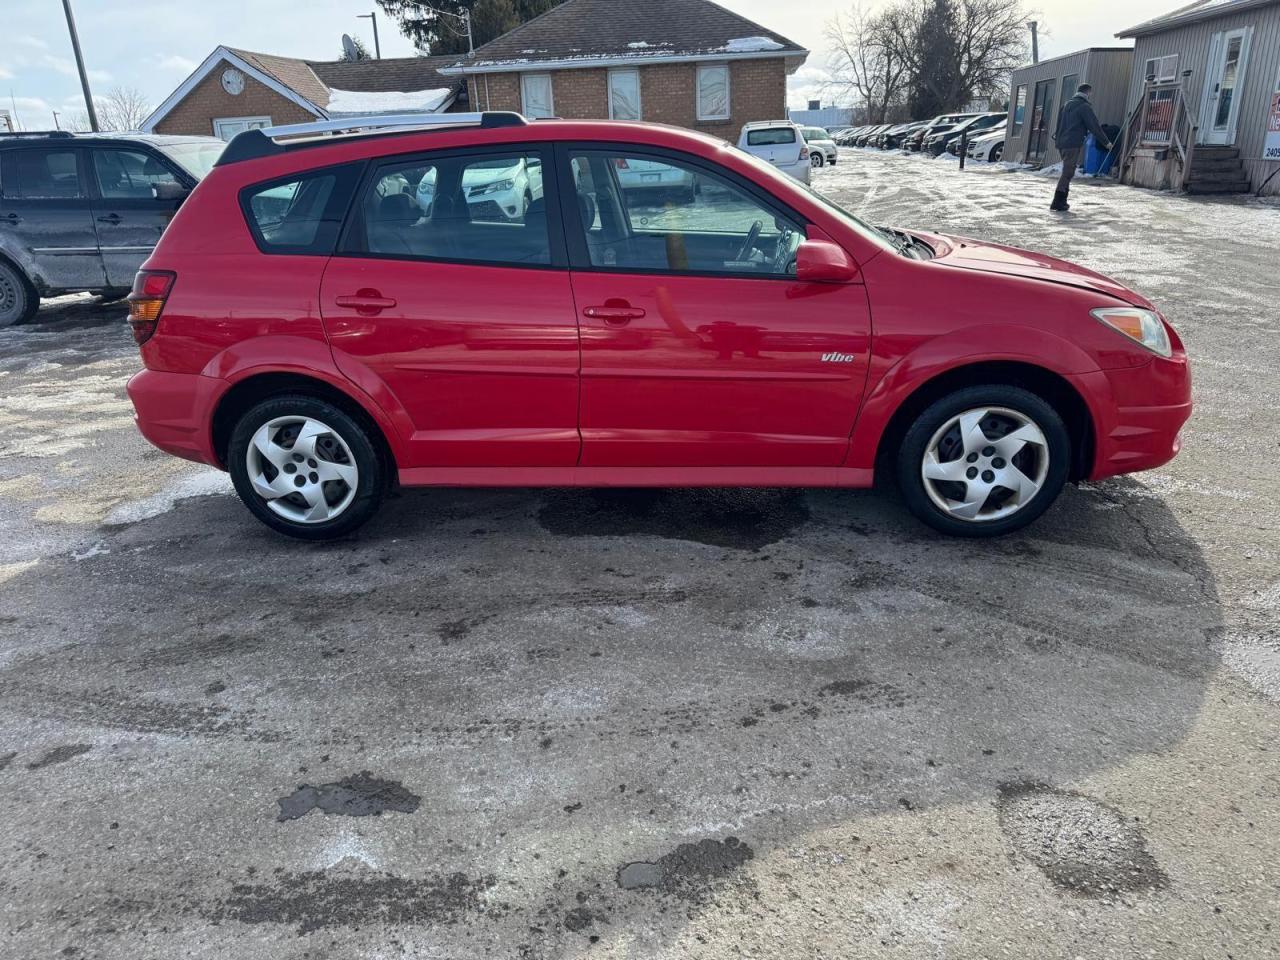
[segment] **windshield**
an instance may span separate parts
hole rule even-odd
[[[209,141],[210,142],[195,142],[156,144],[161,151],[180,165],[197,180],[201,180],[210,172],[225,148],[225,143]]]
[[[838,216],[860,235],[883,249],[901,253],[901,246],[883,231],[866,223],[859,218],[812,187],[787,175],[765,160],[736,147],[729,146],[759,171],[778,183],[804,190]]]

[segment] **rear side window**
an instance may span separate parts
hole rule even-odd
[[[747,142],[749,146],[765,146],[796,143],[796,137],[794,128],[773,128],[769,129],[755,130],[748,131]]]
[[[246,188],[241,195],[242,207],[258,247],[265,253],[330,255],[335,248],[359,167],[348,166],[330,169],[292,178]]]
[[[109,199],[154,199],[157,195],[155,187],[181,188],[180,184],[174,172],[158,159],[144,152],[116,149],[96,149],[92,152],[93,166],[101,197]]]
[[[0,192],[6,199],[60,199],[79,198],[85,196],[80,181],[76,151],[63,148],[23,148],[0,152]]]

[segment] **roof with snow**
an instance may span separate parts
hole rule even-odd
[[[772,57],[797,58],[797,66],[809,52],[789,39],[708,0],[567,0],[545,13],[481,47],[443,72],[447,74],[513,71],[537,67],[566,68],[633,63]]]
[[[1150,34],[1247,10],[1267,6],[1280,2],[1280,0],[1197,0],[1166,14],[1120,32],[1116,36],[1120,38],[1130,38]]]
[[[414,57],[356,61],[313,61],[220,46],[144,121],[143,130],[151,130],[209,74],[228,65],[237,67],[322,120],[342,116],[387,113],[440,112],[466,91],[461,77],[441,75],[440,68],[456,62],[456,57]]]

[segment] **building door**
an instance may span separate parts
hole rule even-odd
[[[1201,142],[1211,145],[1227,145],[1235,143],[1239,104],[1239,96],[1243,89],[1247,65],[1251,28],[1242,28],[1237,30],[1215,34],[1211,43],[1203,107],[1201,111]]]
[[[1054,90],[1058,80],[1043,80],[1035,85],[1030,142],[1027,160],[1031,162],[1042,160],[1052,143],[1054,113],[1053,109],[1054,97]]]

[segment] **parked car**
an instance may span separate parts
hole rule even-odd
[[[837,138],[837,142],[838,146],[854,146],[857,139],[860,135],[868,129],[868,124],[851,129]]]
[[[139,267],[148,256],[184,198],[213,165],[226,143],[213,138],[156,136],[137,134],[74,135],[65,131],[0,134],[0,327],[23,322],[34,316],[41,298],[76,292],[125,295]]]
[[[973,113],[956,113],[940,115],[928,121],[918,130],[906,139],[904,146],[909,150],[916,152],[920,151],[925,140],[942,129],[978,115]]]
[[[1008,115],[1002,112],[979,115],[941,129],[925,140],[924,149],[935,157],[945,152],[952,141],[958,141],[964,136],[972,136],[976,133],[990,129],[997,125],[1006,123]]]
[[[810,149],[810,160],[813,167],[821,167],[828,164],[835,165],[838,160],[838,147],[826,130],[815,127],[804,127],[802,131],[804,138]]]
[[[855,146],[860,147],[865,147],[873,145],[872,142],[876,136],[888,128],[889,125],[881,124],[870,126],[855,138]]]
[[[469,209],[469,217],[474,220],[523,220],[531,205],[543,196],[541,161],[522,158],[499,158],[489,162],[470,165],[461,184]],[[416,188],[416,202],[425,214],[431,215],[436,186],[436,170],[430,169],[419,181]],[[644,187],[672,188],[692,190],[692,182],[661,183],[662,174],[644,174],[638,170],[625,172],[637,187],[642,176],[655,177],[653,184],[645,183]]]
[[[893,128],[883,136],[883,145],[885,149],[897,149],[901,148],[905,139],[921,127],[924,123],[918,122],[902,124]]]
[[[785,173],[806,184],[810,182],[811,151],[799,126],[789,121],[759,121],[746,124],[741,131],[738,147],[743,150],[768,162]]]
[[[1188,357],[1178,336],[1145,297],[1099,274],[1057,259],[974,240],[869,225],[764,160],[705,135],[672,127],[546,120],[490,113],[424,116],[418,128],[370,117],[241,133],[183,206],[133,284],[129,318],[145,367],[127,385],[141,432],[161,450],[229,470],[239,496],[254,515],[279,533],[316,541],[347,535],[373,516],[390,488],[401,486],[870,486],[878,476],[894,477],[910,510],[938,530],[961,536],[993,536],[1023,527],[1048,509],[1066,483],[1156,467],[1175,457],[1191,407]],[[542,161],[544,199],[523,221],[475,220],[464,191],[469,168],[517,159]],[[629,218],[619,170],[634,159],[692,172],[708,188],[687,206]],[[434,170],[435,195],[429,217],[403,195]],[[286,207],[256,202],[283,189]]]
[[[968,156],[974,160],[988,162],[997,162],[1002,158],[1006,139],[1006,130],[1002,128],[969,142],[968,149]]]

